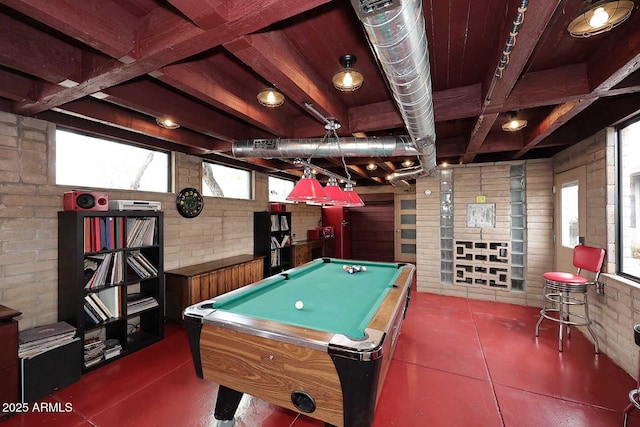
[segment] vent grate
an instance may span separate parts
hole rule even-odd
[[[357,13],[360,18],[363,18],[369,15],[381,12],[385,9],[399,6],[399,2],[392,0],[352,0],[352,4]]]

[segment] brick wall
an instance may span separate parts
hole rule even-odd
[[[633,376],[637,377],[638,349],[634,342],[633,325],[640,323],[640,288],[638,284],[615,275],[615,200],[615,155],[614,144],[615,138],[614,129],[609,128],[601,131],[577,145],[558,154],[554,159],[554,167],[556,171],[565,171],[582,165],[586,165],[587,191],[587,221],[586,244],[607,248],[607,255],[603,278],[605,285],[604,295],[597,295],[594,289],[589,289],[590,316],[593,321],[592,327],[599,341],[601,350]]]
[[[19,319],[21,330],[57,321],[57,212],[63,208],[62,194],[74,188],[55,185],[55,126],[47,122],[0,112],[0,303],[24,312]],[[256,172],[254,201],[205,197],[205,208],[197,218],[186,219],[179,215],[174,206],[176,194],[133,191],[105,190],[111,199],[157,200],[161,202],[165,216],[165,270],[173,268],[253,252],[253,212],[268,210],[267,175]],[[201,188],[201,163],[198,157],[175,152],[175,189],[187,187]],[[320,217],[320,206],[287,205],[292,214],[292,233],[306,238],[306,229],[317,226]]]
[[[513,291],[466,284],[445,284],[440,281],[441,260],[440,255],[440,176],[418,178],[416,186],[418,218],[417,235],[418,256],[417,261],[417,287],[419,291],[524,305],[540,306],[542,287],[540,275],[552,267],[552,238],[553,206],[552,187],[553,177],[551,160],[526,161],[527,237],[525,291]],[[517,162],[494,163],[453,166],[454,241],[493,242],[510,242],[510,166]],[[495,227],[477,228],[467,226],[467,205],[476,203],[476,196],[484,196],[486,204],[495,204]],[[429,195],[424,194],[426,190],[431,191]]]

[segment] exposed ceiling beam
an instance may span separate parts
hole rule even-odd
[[[515,9],[507,11],[507,16],[513,16],[514,21],[517,13],[523,12],[525,17],[516,37],[517,42],[508,56],[508,62],[498,78],[495,74],[497,69],[491,69],[485,78],[485,83],[483,87],[483,102],[485,106],[491,105],[495,108],[504,104],[515,86],[527,62],[533,53],[540,38],[551,19],[560,1],[556,0],[549,0],[529,3],[525,11]],[[463,162],[467,163],[472,162],[490,129],[497,118],[499,114],[481,114],[472,129]],[[503,41],[507,41],[512,32],[512,25],[507,25]],[[497,56],[496,65],[499,63],[499,59],[502,55],[505,45],[501,45]],[[510,24],[510,20],[506,20],[506,24]]]
[[[265,79],[265,84],[274,84],[290,99],[302,106],[306,102],[310,102],[314,108],[326,117],[332,117],[338,120],[346,130],[351,128],[346,106],[338,98],[329,82],[322,78],[317,72],[305,59],[303,54],[299,52],[281,31],[271,31],[256,34],[246,35],[223,45],[226,49]]]
[[[167,111],[179,111],[170,117],[182,126],[202,133],[211,137],[230,142],[235,139],[242,139],[247,133],[246,125],[239,122],[179,95],[161,86],[145,81],[132,81],[103,90],[108,96],[105,101],[129,108],[155,118],[164,116]]]
[[[181,128],[172,130],[161,128],[153,120],[127,112],[99,101],[84,99],[68,103],[56,110],[61,112],[123,129],[127,129],[141,134],[172,142],[189,148],[189,152],[207,153],[213,151],[230,150],[230,144]]]
[[[169,0],[169,2],[191,20],[195,24],[203,30],[211,29],[225,22],[229,19],[228,15],[229,11],[230,1],[209,0]]]
[[[103,89],[129,80],[175,62],[189,57],[248,33],[262,29],[274,23],[315,7],[329,0],[312,0],[301,2],[294,0],[269,0],[258,4],[245,4],[239,1],[233,2],[241,7],[232,14],[231,20],[208,31],[204,31],[190,23],[160,8],[141,23],[139,53],[134,62],[125,63],[114,61],[108,65],[92,71],[89,76],[77,86],[70,88],[59,88],[47,87],[36,102],[17,103],[13,110],[19,114],[30,115],[46,110],[97,92]],[[39,9],[40,12],[49,12],[44,9]],[[243,10],[245,15],[239,15]]]
[[[276,136],[284,137],[293,135],[293,123],[285,117],[273,114],[262,107],[251,97],[254,102],[250,103],[245,100],[248,99],[233,92],[228,87],[239,87],[241,84],[234,84],[219,73],[213,65],[209,66],[202,61],[201,62],[176,65],[172,65],[162,68],[160,73],[153,74],[157,79],[174,87],[204,102],[220,109]],[[214,124],[216,120],[210,120],[210,127]]]
[[[16,10],[89,46],[114,58],[120,58],[133,53],[136,49],[137,31],[139,22],[137,18],[129,13],[127,9],[110,0],[84,0],[80,2],[64,2],[41,0],[1,0],[2,3]]]

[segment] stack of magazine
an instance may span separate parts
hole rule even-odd
[[[129,315],[137,313],[150,308],[157,307],[158,303],[156,299],[150,296],[145,295],[140,293],[135,293],[127,295],[127,314]]]
[[[30,359],[48,351],[65,345],[80,339],[76,337],[76,328],[70,325],[66,322],[59,322],[54,324],[46,325],[19,332],[19,343],[18,356],[23,359]]]
[[[88,368],[97,364],[104,360],[104,355],[105,345],[104,341],[97,337],[86,339],[84,343],[84,365]]]

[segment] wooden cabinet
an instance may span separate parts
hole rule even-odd
[[[263,278],[263,270],[264,256],[241,255],[232,257],[166,271],[165,270],[166,290],[166,317],[171,320],[179,322],[182,320],[182,313],[186,307],[238,288],[258,281]]]
[[[3,378],[0,382],[0,403],[19,403],[18,392],[19,388],[18,383],[19,370],[18,365],[18,322],[12,318],[19,316],[21,313],[7,307],[0,305],[0,378]],[[11,414],[0,412],[0,419]]]
[[[293,260],[292,256],[291,237],[291,212],[266,212],[254,212],[254,255],[265,257],[263,277],[268,277],[272,275],[291,268]]]
[[[164,335],[163,212],[138,211],[63,211],[58,213],[58,249],[59,253],[58,274],[58,319],[74,326],[83,344],[83,352],[77,356],[84,371],[100,366],[116,358],[136,351],[162,339]]]
[[[293,267],[298,266],[303,264],[312,260],[311,253],[311,245],[308,243],[311,241],[304,241],[302,242],[296,242],[293,246],[293,254],[294,262]]]
[[[334,238],[327,238],[329,239],[315,240],[310,240],[294,243],[293,248],[293,257],[294,261],[293,266],[298,266],[317,258],[326,257],[333,257],[334,253]]]

